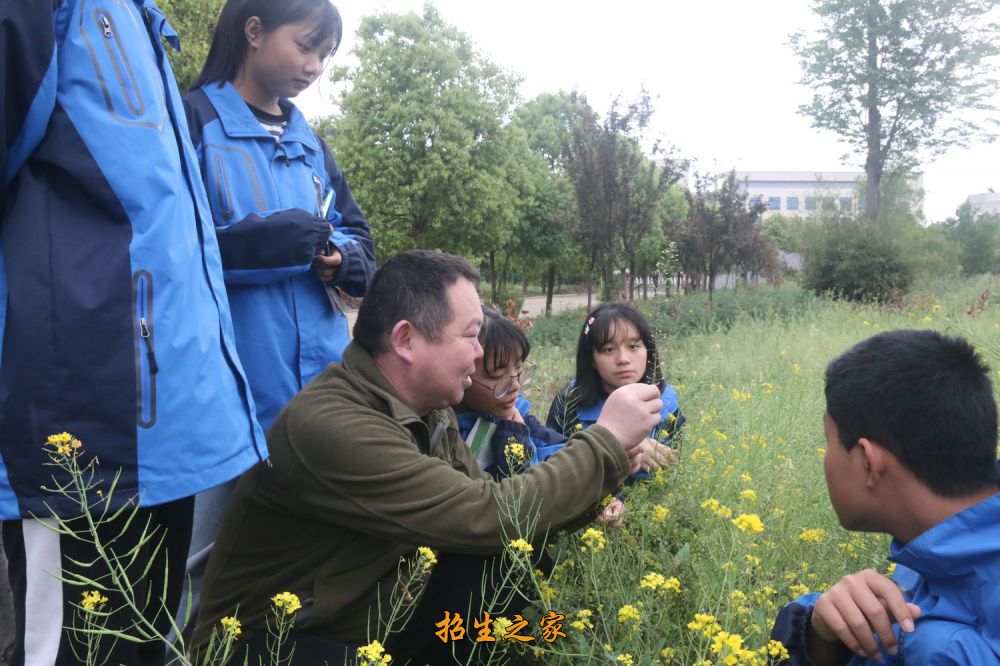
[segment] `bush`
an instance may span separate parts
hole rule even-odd
[[[897,243],[884,231],[861,221],[840,218],[824,221],[814,230],[806,244],[804,255],[803,286],[819,294],[826,294],[852,301],[885,303],[895,300],[905,293],[914,278],[912,268],[904,258]]]

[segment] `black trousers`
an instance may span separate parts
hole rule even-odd
[[[84,663],[86,646],[81,636],[62,627],[82,628],[84,624],[79,608],[84,592],[95,588],[69,584],[58,579],[75,572],[108,585],[108,567],[98,560],[95,548],[88,542],[50,531],[51,519],[3,521],[3,546],[8,562],[8,576],[13,595],[15,624],[15,644],[12,666],[71,666]],[[170,630],[170,618],[176,610],[184,582],[184,566],[190,540],[194,498],[186,498],[171,503],[139,509],[126,530],[124,517],[98,527],[99,537],[109,552],[123,554],[140,543],[144,529],[156,528],[156,536],[140,546],[139,554],[126,570],[134,583],[134,597],[144,616],[165,636]],[[162,666],[165,662],[164,644],[159,641],[138,643],[105,637],[100,641],[96,662],[112,666]],[[105,626],[130,632],[135,618],[133,611],[122,609],[111,614]],[[104,611],[120,608],[123,599],[111,591],[102,591],[108,599]]]

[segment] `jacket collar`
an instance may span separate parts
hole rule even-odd
[[[224,131],[229,138],[259,137],[273,140],[272,136],[259,122],[232,83],[226,82],[220,87],[216,81],[203,86],[203,90],[217,112]],[[278,101],[283,111],[288,112],[288,125],[280,140],[283,145],[298,143],[314,151],[320,151],[320,146],[318,140],[310,128],[304,116],[290,100],[282,99]]]
[[[928,578],[949,578],[970,574],[982,574],[984,567],[997,567],[997,554],[1000,549],[1000,492],[931,528],[905,545],[893,540],[890,546],[890,560],[915,571]]]
[[[423,418],[407,405],[394,387],[378,368],[370,354],[356,342],[351,341],[345,349],[342,358],[342,366],[349,372],[359,377],[375,397],[384,401],[387,413],[397,422],[409,428],[420,424],[428,429],[430,450],[434,452],[452,419],[450,408],[435,410]]]

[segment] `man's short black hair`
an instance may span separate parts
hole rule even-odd
[[[399,254],[385,262],[375,273],[364,297],[353,331],[353,339],[373,356],[388,351],[388,336],[399,321],[408,320],[423,336],[432,341],[438,340],[444,327],[452,320],[453,314],[447,290],[462,277],[477,285],[481,278],[478,272],[463,258],[448,254],[424,250],[411,250]]]
[[[887,447],[915,477],[940,497],[958,497],[970,494],[996,484],[997,408],[993,396],[988,366],[974,347],[962,338],[945,336],[933,330],[902,330],[882,333],[862,341],[831,362],[827,368],[825,394],[828,413],[836,426],[841,444],[849,451],[864,437]]]

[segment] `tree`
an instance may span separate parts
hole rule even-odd
[[[200,73],[206,60],[215,26],[225,0],[160,0],[159,5],[180,37],[182,49],[177,52],[170,46],[166,50],[180,90],[184,92],[188,91]]]
[[[974,138],[993,139],[969,111],[987,111],[993,109],[987,102],[997,88],[989,63],[1000,51],[997,40],[1000,28],[990,15],[999,0],[814,0],[813,8],[822,23],[816,35],[793,34],[792,46],[802,65],[803,83],[815,91],[811,103],[800,107],[800,112],[812,118],[813,127],[833,130],[860,155],[864,155],[866,177],[865,214],[873,224],[879,219],[882,173],[912,168],[919,151],[939,152],[952,145],[964,145]]]
[[[963,272],[967,275],[1000,271],[1000,214],[977,214],[971,204],[965,203],[956,210],[956,216],[948,219],[944,224],[949,236],[960,246],[959,259]]]
[[[521,184],[527,181],[522,159],[527,149],[524,132],[507,124],[517,95],[517,80],[476,51],[467,36],[445,22],[434,8],[427,4],[422,14],[383,14],[364,18],[358,31],[357,66],[351,69],[335,68],[334,81],[351,80],[340,98],[341,115],[322,127],[346,173],[350,174],[353,192],[370,221],[383,256],[414,247],[435,248],[482,258],[508,242],[521,211]]]
[[[617,98],[601,122],[582,96],[572,93],[571,98],[579,102],[579,114],[566,145],[567,169],[575,191],[580,218],[577,236],[588,255],[588,307],[594,269],[599,268],[602,274],[602,295],[606,301],[614,295],[613,276],[615,271],[634,275],[639,246],[662,210],[661,200],[672,184],[678,180],[682,171],[680,163],[662,154],[657,143],[653,145],[652,156],[661,158],[658,164],[645,155],[639,144],[653,112],[651,99],[644,89],[636,101],[624,104]]]
[[[687,193],[688,203],[688,216],[673,229],[672,237],[677,240],[679,261],[695,284],[703,280],[712,300],[717,275],[738,269],[745,273],[763,274],[770,277],[777,272],[776,247],[761,227],[761,218],[766,206],[762,201],[748,202],[749,196],[738,180],[735,171],[731,171],[721,179],[709,174],[695,174],[695,189]]]

